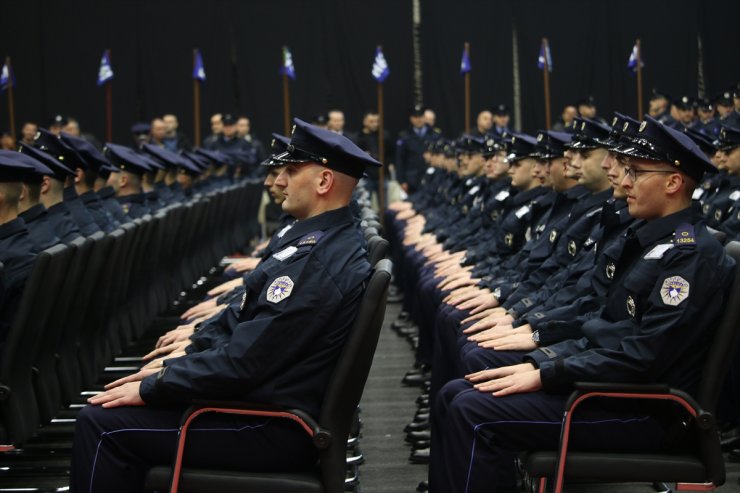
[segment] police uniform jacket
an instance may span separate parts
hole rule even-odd
[[[0,225],[0,261],[4,266],[3,272],[0,278],[0,347],[5,340],[9,331],[17,308],[20,302],[24,285],[30,273],[36,256],[33,245],[24,222],[20,217]]]
[[[125,214],[132,219],[140,218],[149,213],[150,211],[146,203],[146,193],[139,193],[130,195],[119,197],[117,199]]]
[[[396,158],[395,162],[397,174],[397,178],[400,183],[408,183],[411,189],[415,190],[419,185],[426,166],[423,156],[427,142],[431,141],[435,141],[441,138],[441,130],[434,128],[425,126],[420,135],[412,127],[401,132],[396,143]]]
[[[582,339],[565,341],[530,352],[525,358],[539,367],[543,385],[546,390],[568,389],[574,381],[660,382],[691,392],[697,391],[704,354],[709,344],[735,271],[734,261],[726,256],[721,244],[706,230],[697,210],[690,207],[665,217],[635,225],[627,231],[625,245],[616,265],[605,308],[600,316],[584,323]]]
[[[108,212],[118,223],[120,225],[130,221],[130,219],[124,212],[120,204],[115,197],[115,190],[110,185],[102,188],[97,192],[99,199],[103,206]]]
[[[85,206],[97,225],[103,232],[108,233],[114,230],[120,225],[108,212],[103,206],[96,192],[90,190],[78,196],[79,198]]]
[[[720,187],[712,197],[704,203],[703,208],[704,215],[709,226],[717,229],[724,219],[726,219],[735,201],[740,198],[740,176],[731,175],[727,175]]]
[[[239,399],[301,408],[318,417],[325,389],[347,333],[353,322],[371,269],[361,245],[348,208],[344,207],[299,222],[284,235],[275,254],[250,275],[238,322],[226,344],[216,344],[168,362],[163,371],[142,380],[140,396],[148,403],[187,402],[196,398]]]
[[[64,189],[63,194],[63,201],[66,205],[71,215],[72,220],[76,223],[82,235],[86,236],[90,236],[97,232],[102,231],[97,224],[90,213],[80,199],[73,185]]]
[[[68,244],[72,241],[83,236],[76,223],[74,222],[67,206],[63,201],[53,205],[47,209],[48,219],[56,235],[64,244]]]
[[[28,230],[31,242],[34,246],[36,252],[40,252],[61,242],[56,235],[49,221],[47,211],[43,204],[37,204],[20,214],[19,217],[23,219]]]

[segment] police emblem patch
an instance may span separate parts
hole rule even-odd
[[[554,243],[557,238],[558,233],[557,230],[553,230],[550,232],[549,239],[550,243]]]
[[[635,317],[636,311],[636,306],[634,300],[631,296],[627,296],[626,303],[627,310],[630,316]]]
[[[720,220],[722,215],[722,211],[718,209],[718,210],[715,211],[714,215],[714,219],[718,221]]]
[[[614,277],[615,272],[616,268],[614,263],[609,262],[606,266],[606,275],[608,279],[613,279]]]
[[[511,247],[513,244],[513,234],[511,233],[509,233],[505,235],[504,239],[506,246],[507,246]]]
[[[274,303],[278,303],[291,295],[294,284],[290,277],[286,276],[282,276],[275,279],[270,285],[267,290],[266,297],[268,302]]]
[[[672,276],[664,280],[660,292],[663,302],[668,305],[677,306],[688,297],[690,289],[690,284],[686,280],[679,276]]]

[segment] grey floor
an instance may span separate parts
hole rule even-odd
[[[374,361],[361,403],[363,426],[361,448],[366,462],[360,467],[361,491],[365,493],[396,492],[413,492],[420,481],[426,478],[427,466],[409,464],[408,459],[410,449],[404,442],[404,426],[413,419],[416,398],[420,390],[401,386],[400,379],[413,365],[413,354],[408,344],[390,329],[390,323],[396,318],[401,305],[389,304]],[[656,491],[648,484],[623,484],[619,485],[572,485],[565,489],[570,492],[647,493]],[[727,466],[727,483],[717,491],[724,493],[739,492],[740,464],[730,462]]]

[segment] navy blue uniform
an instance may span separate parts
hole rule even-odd
[[[114,230],[121,224],[111,216],[103,205],[97,193],[92,190],[90,190],[79,196],[79,197],[98,226],[103,232],[108,233]]]
[[[30,238],[37,252],[47,249],[61,242],[55,233],[53,228],[49,220],[47,211],[43,204],[36,204],[18,216],[23,219],[28,230]]]
[[[110,186],[107,186],[100,189],[97,193],[101,203],[108,212],[120,225],[131,220],[125,213],[119,202],[115,199],[115,192],[114,188]]]
[[[65,187],[63,194],[63,201],[66,205],[68,209],[72,219],[77,225],[82,235],[86,236],[90,236],[101,230],[90,213],[81,200],[74,187],[75,186]]]
[[[53,205],[47,209],[48,219],[56,235],[64,244],[68,244],[72,241],[82,236],[80,229],[74,221],[69,210],[63,201]]]
[[[397,178],[400,183],[408,183],[410,193],[415,191],[419,185],[424,171],[427,167],[423,158],[423,154],[427,144],[430,141],[435,141],[441,138],[441,132],[437,129],[432,128],[428,126],[424,126],[421,130],[412,128],[402,131],[396,144],[396,158],[395,162],[397,173]]]
[[[119,197],[117,199],[122,208],[123,211],[129,218],[134,219],[140,218],[150,213],[150,211],[146,201],[147,197],[145,193],[139,193],[130,195]]]
[[[687,208],[672,215],[639,225],[628,232],[621,255],[608,274],[613,277],[603,314],[583,324],[583,339],[566,341],[536,350],[524,358],[539,368],[544,391],[514,395],[498,398],[474,390],[466,381],[452,381],[443,388],[435,404],[432,437],[431,488],[436,491],[457,492],[495,491],[496,486],[511,484],[514,478],[509,452],[519,450],[554,449],[558,443],[563,407],[572,383],[576,381],[660,382],[694,393],[700,377],[701,363],[734,273],[734,261],[725,255],[722,246],[709,234],[694,208]],[[579,412],[573,423],[571,448],[598,450],[600,444],[607,443],[611,449],[629,442],[632,450],[655,451],[660,449],[667,423],[644,409],[617,409],[594,404]]]
[[[31,271],[35,257],[34,248],[23,219],[17,218],[0,226],[0,261],[4,266],[3,274],[0,278],[0,349],[5,340],[12,324],[16,310],[20,302],[24,285]]]
[[[153,464],[168,464],[174,454],[180,410],[193,399],[236,399],[302,408],[317,416],[325,388],[348,331],[352,324],[371,268],[361,245],[348,208],[344,207],[296,223],[281,239],[274,255],[250,276],[246,296],[227,344],[215,343],[183,357],[171,360],[161,372],[142,380],[140,394],[147,403],[158,407],[105,409],[90,406],[82,410],[77,419],[72,478],[73,491],[131,492],[141,489],[146,468]],[[305,432],[293,424],[267,419],[206,418],[196,424],[187,464],[261,470],[311,464],[315,459],[315,452]],[[227,310],[215,324],[202,330],[228,333],[233,312]]]

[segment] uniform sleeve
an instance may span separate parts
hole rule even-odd
[[[688,358],[699,358],[702,352],[695,349],[707,346],[712,323],[721,312],[721,301],[734,269],[732,260],[714,264],[694,250],[691,254],[677,255],[662,271],[651,291],[648,305],[639,322],[625,320],[609,325],[599,318],[584,325],[584,332],[592,341],[599,340],[591,349],[562,358],[551,359],[540,364],[543,386],[547,389],[569,388],[574,381],[647,382],[663,381],[670,369],[680,365],[688,365]]]
[[[245,394],[297,360],[301,351],[320,335],[342,303],[342,295],[319,261],[309,254],[302,259],[274,270],[270,272],[251,319],[236,326],[228,343],[179,358],[160,372],[143,380],[140,391],[141,397],[148,403],[185,402],[199,398],[231,398]],[[277,286],[282,286],[282,294],[275,295]],[[285,291],[292,284],[288,296],[283,296]]]

